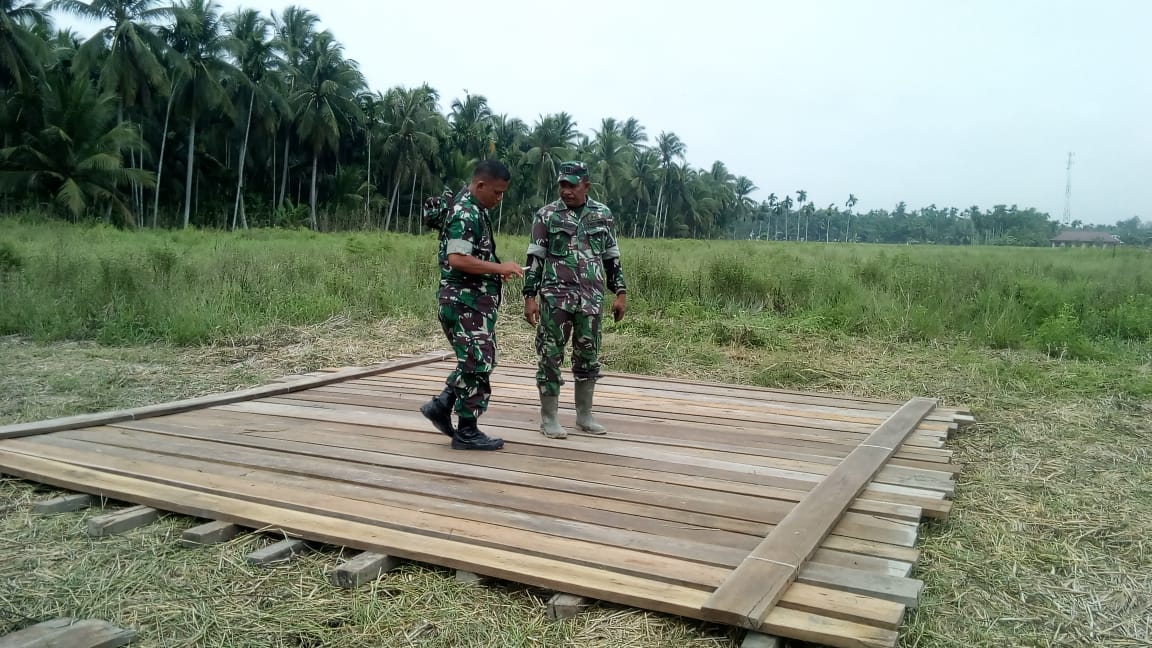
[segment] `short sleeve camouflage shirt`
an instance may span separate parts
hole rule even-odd
[[[453,207],[452,212],[447,217],[441,230],[439,240],[439,251],[440,279],[438,297],[440,305],[459,304],[483,312],[494,312],[499,305],[502,286],[501,276],[495,275],[476,275],[462,272],[449,266],[448,255],[455,253],[474,256],[483,261],[499,263],[488,210],[480,206],[472,194],[466,191]]]

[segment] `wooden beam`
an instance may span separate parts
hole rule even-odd
[[[307,543],[303,540],[295,538],[285,539],[257,550],[248,555],[246,559],[249,564],[258,565],[268,565],[273,563],[286,561],[297,555],[308,551]]]
[[[399,563],[398,559],[387,555],[370,552],[363,552],[329,573],[329,582],[335,586],[348,589],[353,589],[363,584],[374,580],[384,573],[396,568]]]
[[[444,352],[432,352],[426,354],[365,368],[356,368],[344,371],[282,383],[277,383],[241,390],[216,394],[136,408],[72,416],[40,421],[0,426],[0,440],[30,436],[65,430],[82,428],[167,415],[225,404],[233,403],[286,394],[348,380],[400,370],[449,359],[454,355]]]
[[[89,494],[72,494],[34,503],[33,510],[35,513],[44,515],[78,511],[92,506],[98,499]]]
[[[907,436],[936,405],[935,399],[915,398],[907,402],[888,418],[798,503],[713,593],[702,607],[702,613],[710,620],[758,630],[805,564],[820,546],[852,502],[893,455]]]
[[[90,619],[58,618],[39,623],[0,637],[0,648],[118,648],[128,644],[136,639],[136,631],[119,628],[106,621]]]
[[[757,632],[749,632],[741,642],[740,648],[784,648],[784,640],[776,636],[764,634]]]
[[[827,587],[852,593],[899,603],[909,608],[916,608],[924,583],[918,579],[898,577],[855,569],[814,563],[804,565],[795,582]]]
[[[548,617],[552,620],[564,620],[573,618],[579,614],[581,610],[589,604],[588,600],[583,597],[575,595],[562,593],[557,593],[548,601]]]
[[[161,512],[156,509],[145,506],[135,506],[90,518],[87,521],[87,534],[94,537],[100,537],[118,534],[149,524],[159,518]]]
[[[244,532],[244,528],[231,523],[219,521],[212,521],[183,531],[180,543],[186,547],[194,547],[227,542]]]

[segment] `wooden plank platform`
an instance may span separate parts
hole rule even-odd
[[[840,647],[892,648],[906,607],[914,604],[921,584],[910,575],[918,558],[916,539],[920,519],[949,515],[957,470],[944,442],[971,413],[922,399],[899,402],[607,373],[596,388],[597,417],[610,431],[604,438],[576,433],[571,385],[563,390],[560,420],[573,434],[555,441],[539,435],[534,367],[501,365],[493,377],[493,399],[481,429],[507,440],[502,452],[456,451],[418,412],[419,405],[440,391],[451,364],[439,353],[370,367],[290,377],[266,388],[131,410],[0,428],[0,471],[89,494],[248,528],[277,528],[287,535],[551,589],[563,593],[706,620],[721,620],[764,634]]]

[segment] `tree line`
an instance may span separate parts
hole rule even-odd
[[[309,227],[318,230],[365,228],[417,233],[421,197],[464,186],[476,160],[495,156],[513,168],[513,181],[496,215],[500,232],[525,232],[534,209],[553,198],[557,164],[578,157],[593,166],[593,197],[612,206],[622,235],[638,237],[753,238],[776,240],[1045,244],[1057,226],[1045,213],[1001,205],[988,210],[927,207],[910,213],[902,202],[894,209],[854,213],[855,194],[820,206],[803,189],[754,201],[757,184],[718,161],[703,169],[687,162],[687,146],[673,131],[650,132],[634,117],[607,117],[585,133],[567,112],[543,114],[531,122],[495,111],[485,96],[471,93],[447,102],[429,85],[374,90],[331,32],[319,29],[319,15],[296,5],[265,15],[249,8],[227,13],[211,0],[186,0],[174,5],[158,0],[0,0],[0,212],[35,209],[73,220],[99,218],[127,227],[208,227],[234,229],[255,226]],[[99,21],[103,26],[87,37],[53,26],[52,15],[64,13]]]

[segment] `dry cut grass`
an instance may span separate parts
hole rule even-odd
[[[1124,362],[1067,361],[1027,352],[980,350],[957,343],[904,343],[812,334],[800,328],[722,331],[712,342],[659,334],[661,322],[638,317],[627,326],[609,326],[604,353],[608,369],[893,398],[923,395],[970,406],[979,420],[951,442],[961,464],[955,511],[948,521],[924,525],[918,574],[926,584],[920,607],[909,614],[901,633],[904,647],[1040,646],[1152,646],[1152,471],[1149,460],[1152,380],[1148,349],[1134,348]],[[328,586],[324,574],[339,563],[338,549],[324,548],[272,569],[249,567],[243,555],[273,539],[253,533],[226,545],[189,550],[174,541],[194,520],[176,515],[122,536],[90,540],[82,531],[87,512],[37,518],[29,504],[53,492],[19,480],[0,480],[0,632],[60,615],[101,617],[140,631],[139,646],[733,646],[741,634],[728,628],[605,604],[594,607],[573,621],[557,624],[545,617],[546,592],[507,583],[485,586],[458,585],[448,570],[411,563],[354,592]],[[280,328],[242,339],[191,349],[160,347],[113,348],[74,343],[38,346],[13,337],[0,340],[6,370],[0,373],[0,421],[9,422],[151,403],[258,384],[282,375],[328,367],[371,364],[395,355],[442,347],[438,331],[430,321],[399,319],[357,325],[337,318],[321,326]],[[502,362],[530,362],[532,333],[511,314],[500,323]]]

